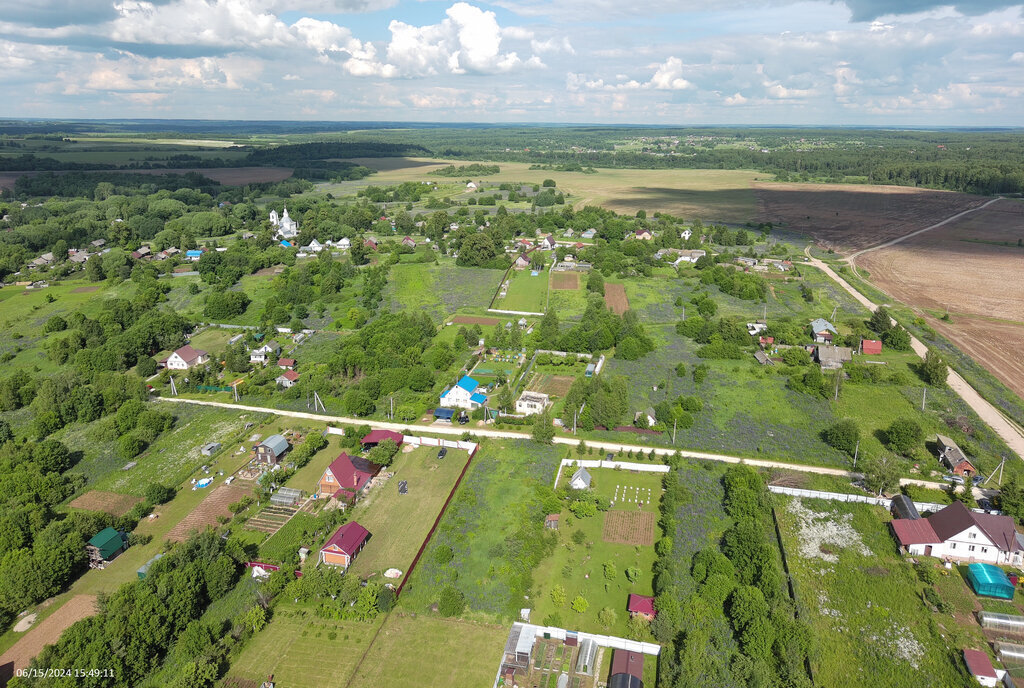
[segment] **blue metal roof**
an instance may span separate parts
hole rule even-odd
[[[434,412],[434,417],[440,419],[451,419],[454,415],[455,412],[454,409],[448,408],[437,408]]]
[[[201,256],[203,251],[199,250],[187,250],[186,252],[186,256],[189,257]]]
[[[479,387],[479,383],[475,380],[467,375],[460,379],[457,385],[468,392],[472,393]]]
[[[485,404],[488,398],[484,395],[479,393],[473,393],[470,398],[472,402],[480,404]]]
[[[282,240],[280,243],[281,246],[286,247],[292,247],[292,244],[286,240]]]

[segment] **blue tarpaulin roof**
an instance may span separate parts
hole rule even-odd
[[[475,391],[479,387],[479,383],[472,378],[468,376],[464,376],[456,385],[471,393]]]
[[[454,409],[446,408],[437,408],[434,412],[434,417],[440,419],[451,419],[454,415],[455,412]]]

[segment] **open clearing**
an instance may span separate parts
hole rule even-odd
[[[1024,203],[1004,199],[970,215],[892,246],[863,254],[856,259],[857,264],[870,272],[870,281],[896,299],[916,308],[939,313],[950,311],[952,321],[947,323],[929,316],[929,324],[962,348],[1019,395],[1024,395],[1024,360],[1017,354],[1024,345],[1024,281],[1019,278],[1024,261],[1024,249],[1016,244],[1024,237]]]
[[[506,295],[503,299],[499,294],[493,303],[492,308],[496,309],[535,313],[544,313],[546,306],[548,287],[547,273],[542,273],[535,275],[529,270],[517,271],[513,271],[508,278],[509,283]]]
[[[952,192],[891,186],[826,184],[816,185],[792,183],[756,183],[754,187],[757,195],[760,221],[769,221],[810,235],[825,247],[838,250],[863,249],[929,226],[961,211],[978,206],[988,200],[984,197]]]
[[[702,219],[708,221],[745,222],[757,216],[757,201],[752,187],[757,180],[770,179],[770,175],[750,170],[619,169],[599,168],[596,174],[547,170],[529,170],[530,164],[501,162],[499,174],[487,176],[487,185],[505,182],[540,183],[546,179],[554,179],[559,189],[571,195],[567,201],[579,208],[589,205],[598,205],[629,216],[642,209],[649,213],[664,212],[681,217]],[[344,182],[344,190],[351,191],[370,185],[396,184],[406,181],[432,181],[440,184],[451,179],[427,175],[429,171],[452,165],[471,165],[474,161],[467,160],[447,161],[411,158],[353,159],[357,163],[378,170],[378,174],[356,183]]]
[[[230,518],[232,514],[228,507],[232,503],[237,502],[251,491],[247,488],[236,485],[222,485],[214,489],[206,499],[194,509],[168,533],[167,538],[173,541],[182,542],[188,538],[190,532],[194,530],[202,530],[208,526],[218,526],[218,517]]]
[[[606,283],[604,297],[606,304],[611,311],[619,315],[621,315],[629,309],[629,303],[626,295],[625,286],[620,283]]]
[[[86,286],[75,288],[71,293],[91,293],[99,290],[100,287],[96,285],[91,286]]]
[[[508,627],[418,615],[414,617],[396,613],[390,616],[352,679],[352,688],[418,688],[422,686],[489,686],[493,681],[504,643],[508,635]]]
[[[575,272],[567,272],[560,271],[552,273],[552,288],[556,290],[575,290],[579,288],[579,273]]]
[[[639,545],[648,546],[653,545],[655,518],[652,512],[643,512],[619,511],[607,511],[604,521],[602,538],[605,542],[632,545]]]
[[[472,316],[460,316],[462,315],[453,317],[450,321],[454,324],[462,324],[469,325],[478,324],[482,326],[491,326],[500,324],[501,320],[497,318]]]
[[[12,662],[15,670],[27,667],[30,661],[41,652],[45,645],[55,643],[63,631],[77,621],[96,613],[96,595],[76,595],[35,627],[30,630],[12,647],[0,656],[0,667]]]
[[[81,495],[70,502],[69,506],[80,509],[99,512],[104,512],[116,517],[120,517],[130,511],[133,506],[143,501],[140,497],[96,490],[92,490]]]

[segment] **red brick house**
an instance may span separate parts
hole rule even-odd
[[[362,526],[354,521],[342,525],[338,529],[324,545],[320,550],[319,563],[340,567],[344,570],[350,566],[355,557],[363,547],[371,534]]]
[[[351,457],[343,452],[328,467],[321,476],[318,487],[318,497],[325,498],[333,496],[350,503],[354,501],[358,495],[363,493],[371,480],[379,473],[381,466],[360,457]]]
[[[656,615],[656,611],[654,607],[654,597],[635,594],[630,594],[628,598],[627,610],[631,618],[640,617],[649,621],[654,619]]]

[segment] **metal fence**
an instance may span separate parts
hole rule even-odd
[[[858,503],[863,503],[885,507],[887,509],[891,508],[892,500],[887,498],[873,497],[866,495],[828,492],[772,485],[767,488],[773,493],[799,497]],[[948,504],[913,502],[915,507],[921,512],[936,512],[945,508]],[[978,513],[1000,514],[1002,512],[995,510],[986,511],[982,509],[972,509]]]

